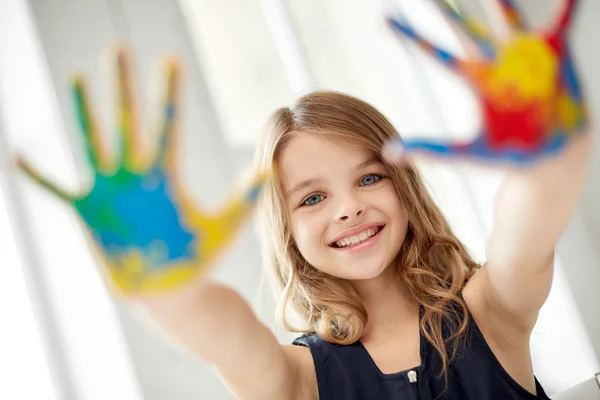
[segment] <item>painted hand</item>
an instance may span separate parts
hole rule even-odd
[[[565,0],[561,13],[552,30],[545,34],[536,34],[529,31],[522,16],[511,0],[498,0],[512,31],[510,40],[498,43],[484,27],[468,19],[460,10],[453,8],[447,0],[437,0],[445,13],[472,39],[482,56],[480,60],[463,60],[425,40],[408,23],[396,18],[389,18],[388,22],[393,30],[415,42],[424,50],[465,78],[479,97],[483,124],[480,132],[473,141],[465,143],[418,139],[405,140],[395,139],[386,150],[392,158],[412,154],[439,157],[457,157],[495,163],[529,163],[542,157],[562,151],[571,139],[587,131],[584,99],[569,52],[566,35],[577,0]]]
[[[98,251],[108,279],[118,292],[126,294],[142,294],[172,289],[189,281],[200,273],[205,272],[228,243],[251,212],[261,186],[267,178],[267,174],[257,174],[247,190],[231,197],[221,212],[210,214],[197,209],[179,183],[175,169],[176,160],[175,143],[179,65],[174,59],[168,62],[166,68],[166,91],[158,149],[152,159],[143,156],[139,148],[128,56],[124,49],[118,49],[116,57],[119,103],[118,113],[121,150],[119,159],[110,161],[103,150],[99,133],[90,108],[82,78],[77,77],[72,86],[77,115],[84,138],[88,157],[94,172],[94,179],[91,189],[79,195],[71,195],[46,179],[21,157],[17,160],[20,168],[35,181],[71,205],[85,224],[92,243]]]

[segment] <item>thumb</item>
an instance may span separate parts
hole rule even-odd
[[[385,159],[392,163],[399,163],[406,162],[409,158],[428,159],[443,159],[454,158],[458,156],[464,156],[468,145],[461,144],[448,141],[417,138],[405,140],[399,138],[395,138],[388,141],[384,146],[383,151],[383,155]]]
[[[268,180],[272,178],[273,171],[260,171],[253,172],[243,185],[239,185],[229,196],[224,205],[218,213],[217,218],[223,223],[223,227],[230,231],[229,233],[233,234],[252,212],[258,199],[260,193],[264,187]]]

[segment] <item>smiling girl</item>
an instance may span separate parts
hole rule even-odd
[[[480,46],[485,60],[463,61],[427,42],[401,21],[391,21],[394,27],[470,79],[482,101],[483,122],[479,137],[467,144],[437,143],[420,140],[402,141],[389,121],[372,106],[354,97],[334,92],[310,92],[292,106],[275,112],[257,151],[256,162],[261,177],[275,166],[276,173],[265,185],[263,177],[216,216],[197,211],[176,180],[173,146],[177,67],[169,63],[164,128],[158,158],[145,169],[132,162],[134,131],[129,90],[121,89],[123,163],[113,175],[102,172],[103,158],[81,85],[74,87],[90,160],[99,173],[90,193],[71,197],[21,160],[20,167],[37,182],[76,208],[105,257],[109,281],[128,299],[142,306],[165,331],[191,352],[214,366],[237,399],[278,400],[525,399],[548,399],[533,372],[529,342],[538,314],[548,295],[553,277],[554,249],[581,197],[591,139],[583,97],[565,42],[565,30],[576,1],[566,0],[555,28],[545,36],[530,34],[508,0],[499,1],[515,35],[500,48],[483,30],[477,30],[444,1],[445,10],[460,22]],[[480,266],[473,261],[430,196],[410,155],[426,155],[531,163],[509,168],[496,196],[493,228],[486,250],[487,261]],[[265,262],[282,292],[279,315],[285,327],[300,333],[294,343],[281,345],[237,291],[204,278],[204,273],[250,212],[260,186],[264,187],[258,198]],[[290,309],[302,320],[298,326],[287,323]],[[118,58],[121,81],[127,82],[122,56]],[[391,142],[396,144],[394,156],[383,157]],[[162,218],[148,218],[147,209]]]
[[[278,354],[261,372],[253,371],[252,377],[285,383],[283,388],[259,389],[251,381],[236,387],[241,398],[374,399],[434,398],[459,399],[540,399],[548,398],[533,373],[529,341],[539,310],[547,296],[552,282],[553,247],[575,205],[582,182],[581,177],[572,181],[570,194],[556,196],[557,178],[564,185],[568,173],[582,172],[588,140],[580,140],[558,158],[510,175],[498,195],[505,199],[496,206],[496,226],[488,246],[488,263],[478,266],[455,236],[427,191],[413,163],[388,161],[382,156],[382,147],[398,134],[383,115],[360,99],[333,92],[314,92],[303,97],[290,109],[276,111],[269,132],[258,151],[259,166],[278,165],[278,176],[264,192],[260,205],[265,239],[265,257],[284,291],[279,315],[285,320],[288,307],[299,313],[308,326],[294,343],[299,346],[274,349],[275,341],[259,351],[263,354]],[[253,332],[247,346],[254,347],[256,338],[270,333],[262,327]],[[506,200],[512,195],[520,196],[520,205]]]

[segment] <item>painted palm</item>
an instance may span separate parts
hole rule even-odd
[[[405,21],[392,17],[387,20],[394,31],[414,42],[445,65],[462,75],[478,95],[482,114],[482,129],[474,140],[464,143],[416,139],[403,141],[398,140],[391,144],[391,149],[402,152],[427,154],[437,156],[457,156],[495,162],[527,163],[546,155],[561,151],[575,135],[586,131],[586,110],[582,93],[569,52],[566,35],[577,0],[565,0],[559,17],[551,30],[544,34],[535,34],[529,31],[523,17],[511,0],[497,0],[512,31],[511,38],[504,42],[498,42],[483,25],[468,19],[461,10],[452,6],[448,0],[436,0],[446,14],[473,40],[481,55],[481,60],[465,60],[457,57],[424,39]]]
[[[216,213],[207,213],[197,208],[178,182],[175,166],[176,161],[175,142],[179,69],[177,61],[168,61],[166,68],[166,87],[159,144],[153,157],[145,157],[140,150],[129,67],[130,60],[124,49],[119,49],[115,58],[118,79],[120,156],[110,160],[103,148],[101,138],[89,106],[83,80],[77,77],[72,86],[78,120],[84,137],[87,155],[94,172],[92,188],[81,195],[71,195],[46,179],[20,157],[17,162],[24,172],[45,188],[73,206],[86,226],[93,245],[99,250],[107,275],[118,291],[127,294],[140,294],[170,289],[185,283],[206,270],[230,241],[251,212],[260,188],[268,175],[257,174],[247,189],[231,197],[223,209]]]

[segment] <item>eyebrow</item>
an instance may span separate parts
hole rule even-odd
[[[310,186],[321,182],[321,179],[309,179],[304,181],[303,181],[291,188],[286,194],[287,197],[289,197],[293,194],[305,188]],[[359,171],[373,164],[382,163],[380,159],[374,158],[366,161],[358,165],[354,170]]]
[[[380,159],[376,158],[372,158],[360,164],[356,167],[356,171],[360,171],[360,170],[365,168],[373,164],[382,164],[382,162]]]
[[[319,179],[310,179],[301,182],[293,187],[287,192],[286,196],[289,197],[295,193],[307,187],[318,183],[322,181]]]

